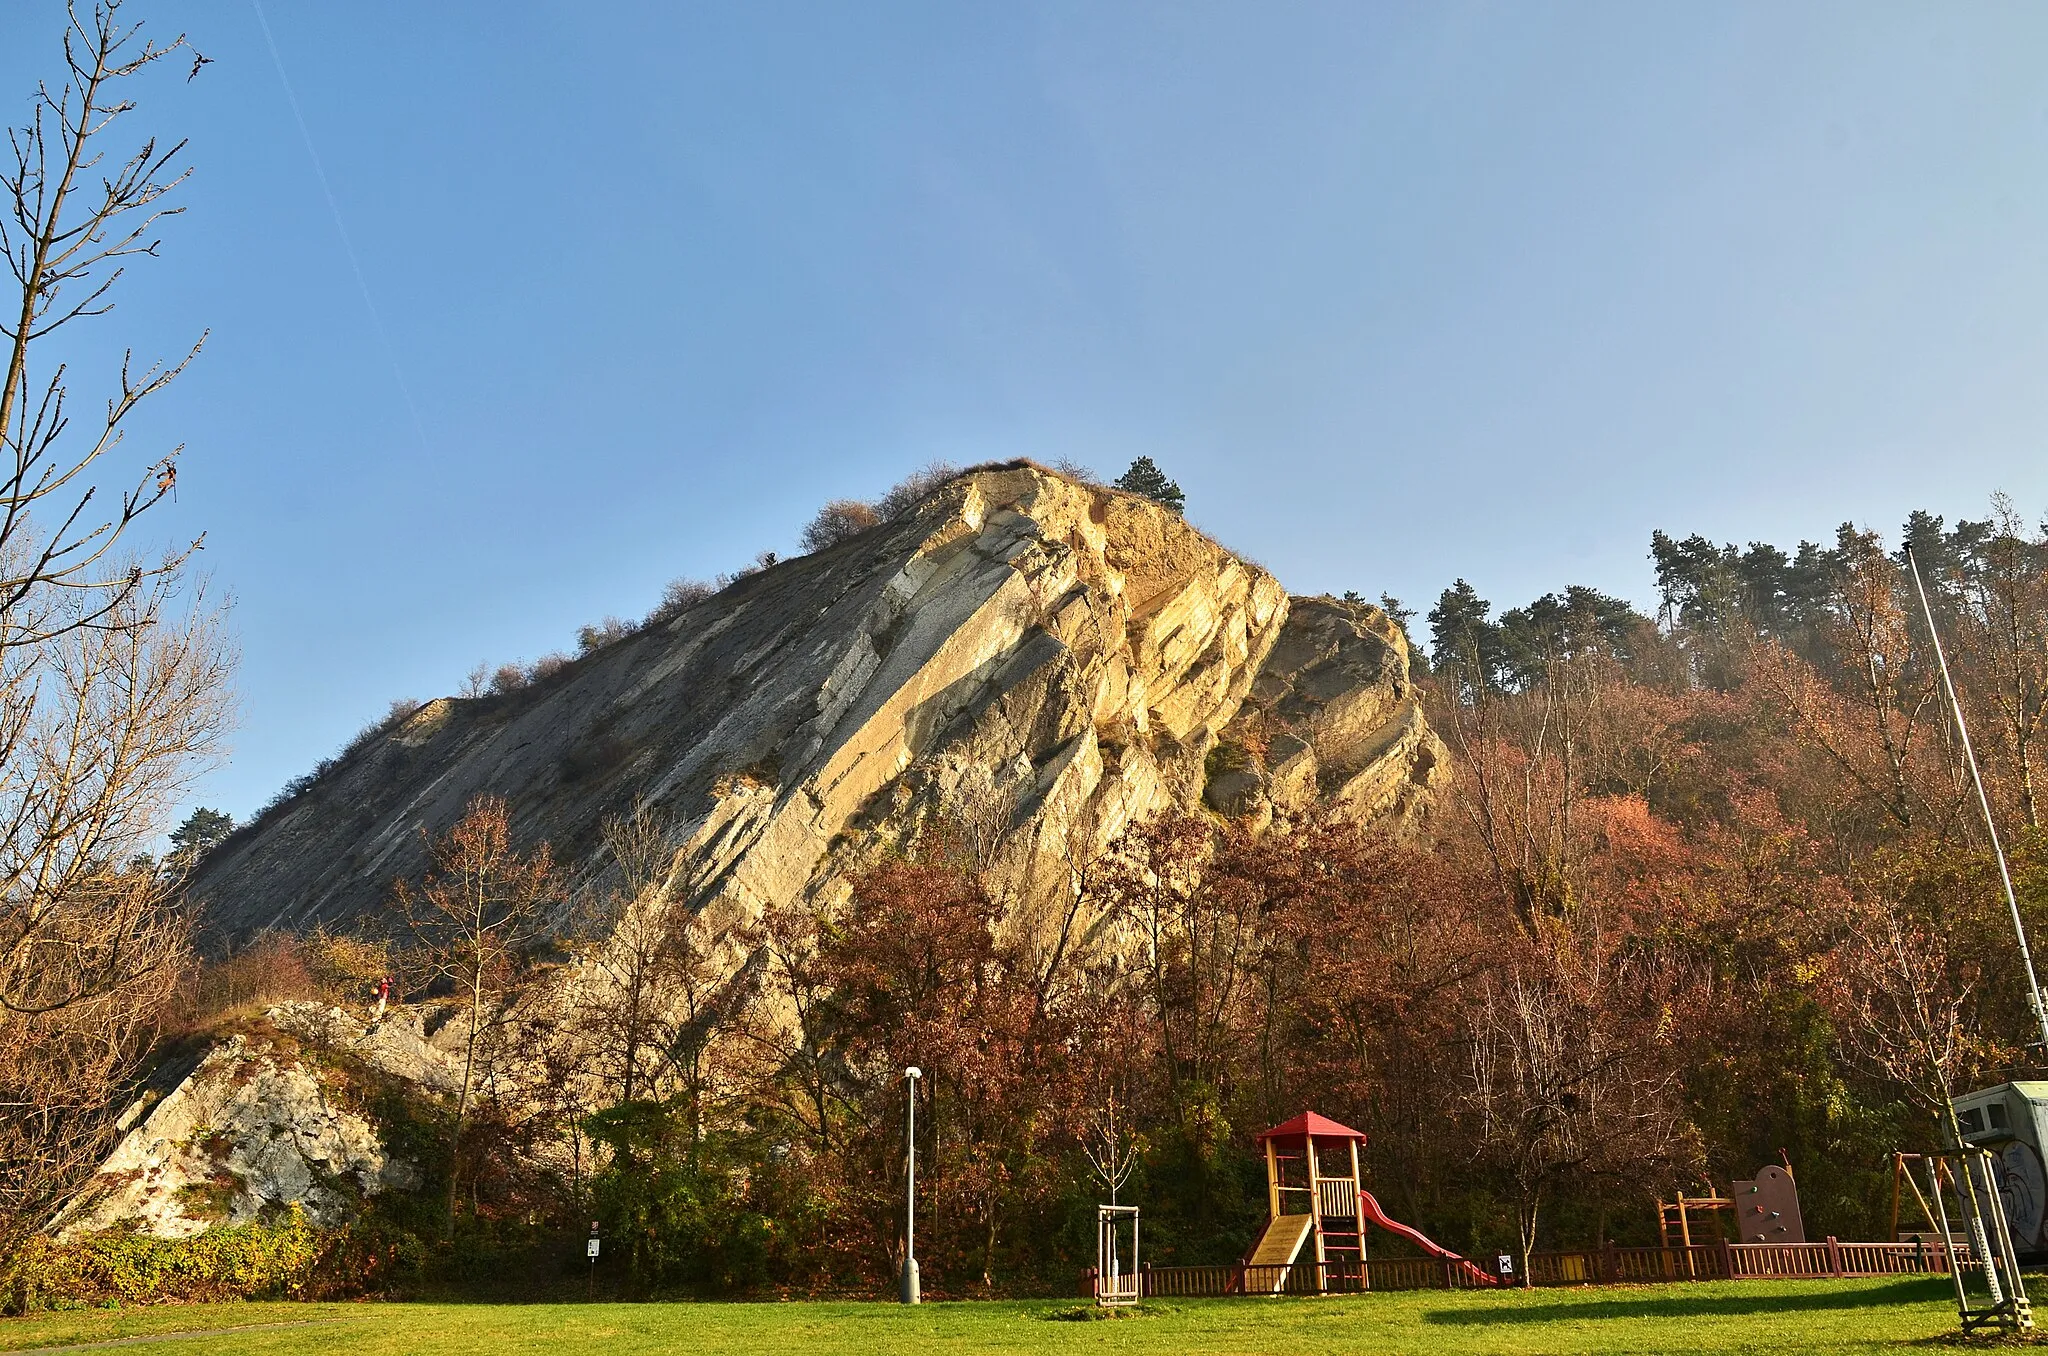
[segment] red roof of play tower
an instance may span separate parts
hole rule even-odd
[[[1313,1112],[1304,1113],[1255,1136],[1255,1142],[1273,1139],[1285,1139],[1312,1135],[1319,1138],[1366,1141],[1368,1137],[1364,1134]]]

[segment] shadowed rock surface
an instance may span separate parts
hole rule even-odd
[[[439,700],[359,744],[301,793],[214,851],[193,884],[215,946],[263,931],[374,924],[394,879],[423,869],[422,832],[442,833],[481,792],[506,796],[521,845],[547,840],[577,881],[596,878],[602,820],[643,802],[673,828],[678,896],[724,927],[791,899],[829,905],[844,897],[851,871],[937,821],[991,870],[1026,917],[1133,821],[1176,806],[1267,818],[1329,804],[1363,821],[1404,821],[1425,806],[1441,751],[1408,687],[1406,641],[1379,609],[1325,599],[1292,600],[1272,576],[1215,545],[1170,511],[1144,499],[1023,466],[970,472],[944,486],[912,513],[826,551],[776,565],[527,689],[499,697]]]

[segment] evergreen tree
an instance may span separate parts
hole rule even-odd
[[[1147,497],[1179,513],[1184,512],[1184,494],[1176,482],[1170,481],[1148,456],[1140,456],[1114,484],[1115,488]]]
[[[1625,601],[1586,586],[1570,586],[1561,594],[1547,594],[1526,606],[1502,613],[1496,630],[1502,658],[1502,675],[1510,687],[1526,689],[1544,677],[1553,661],[1572,659],[1597,650],[1627,661],[1634,654],[1641,630],[1651,625]]]
[[[1490,619],[1491,603],[1480,597],[1469,583],[1461,578],[1441,594],[1437,605],[1427,616],[1434,638],[1432,657],[1434,669],[1457,680],[1468,696],[1497,686],[1504,659],[1501,631]]]
[[[1733,545],[1717,546],[1699,533],[1678,542],[1660,530],[1653,532],[1651,552],[1667,620],[1676,620],[1690,626],[1712,628],[1731,622],[1741,610],[1737,574],[1740,558]]]
[[[232,815],[206,807],[198,807],[168,837],[174,849],[169,861],[179,868],[189,870],[232,832],[235,826]]]
[[[1384,591],[1380,596],[1381,608],[1400,631],[1409,648],[1411,671],[1418,676],[1427,676],[1432,672],[1427,650],[1415,644],[1410,624],[1417,614],[1416,609],[1406,607],[1399,599]],[[1346,601],[1362,601],[1355,592],[1346,592]]]

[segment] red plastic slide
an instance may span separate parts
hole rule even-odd
[[[1390,1218],[1370,1192],[1360,1190],[1360,1211],[1364,1220],[1379,1228],[1407,1239],[1432,1256],[1456,1263],[1476,1284],[1497,1285],[1497,1279],[1463,1257],[1438,1245],[1417,1230]]]

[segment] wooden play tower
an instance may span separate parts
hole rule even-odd
[[[1286,1267],[1300,1260],[1304,1244],[1312,1240],[1314,1262],[1325,1265],[1333,1259],[1363,1261],[1367,1252],[1358,1201],[1362,1192],[1358,1148],[1365,1135],[1310,1111],[1258,1135],[1266,1160],[1270,1223],[1246,1263],[1254,1267]]]
[[[1266,1159],[1270,1222],[1242,1264],[1243,1288],[1247,1293],[1364,1288],[1369,1283],[1367,1227],[1376,1227],[1409,1240],[1430,1255],[1459,1266],[1479,1283],[1492,1284],[1493,1278],[1410,1227],[1388,1218],[1362,1182],[1358,1150],[1366,1135],[1313,1112],[1306,1112],[1258,1135]],[[1312,1266],[1315,1273],[1312,1285],[1301,1272]]]

